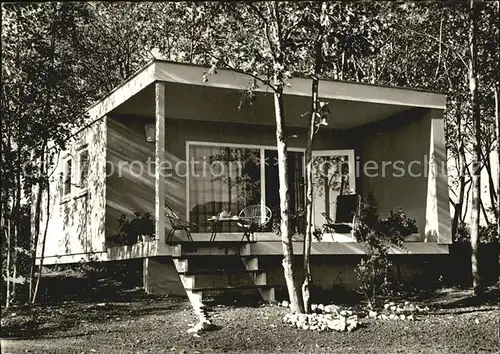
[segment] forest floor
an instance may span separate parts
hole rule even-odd
[[[212,315],[216,329],[196,336],[186,331],[198,321],[186,299],[146,295],[141,288],[124,289],[120,284],[107,285],[108,291],[98,296],[90,296],[90,291],[64,300],[47,301],[32,308],[14,307],[2,312],[1,347],[3,353],[216,353],[224,352],[239,353],[313,353],[500,353],[500,313],[497,300],[498,290],[493,288],[493,296],[479,304],[474,302],[470,290],[452,289],[441,289],[419,300],[419,304],[430,306],[429,313],[420,315],[413,321],[361,318],[359,328],[352,332],[320,332],[299,330],[284,324],[281,319],[290,309],[274,305],[224,304],[214,305]]]

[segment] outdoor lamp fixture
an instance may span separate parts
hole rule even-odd
[[[145,138],[147,142],[155,142],[156,128],[155,123],[148,123],[146,124],[145,125]]]

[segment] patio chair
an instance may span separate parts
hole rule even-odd
[[[168,233],[166,238],[166,242],[171,242],[174,233],[178,230],[182,230],[186,232],[187,237],[189,241],[193,241],[190,230],[191,227],[195,227],[196,225],[195,223],[184,220],[179,217],[169,206],[165,205],[165,216],[170,220],[171,228]]]
[[[272,216],[272,212],[270,208],[264,205],[252,205],[247,207],[240,211],[239,216],[241,219],[237,226],[243,227],[244,234],[242,240],[245,236],[249,242],[250,240],[250,235],[264,226],[270,221]]]
[[[323,225],[323,230],[326,232],[333,232],[337,233],[344,234],[352,233],[356,220],[356,217],[358,213],[361,200],[360,196],[356,194],[350,194],[348,195],[341,195],[337,196],[336,209],[336,213],[335,220],[332,220],[327,214],[323,212],[322,215],[325,219],[325,223]]]

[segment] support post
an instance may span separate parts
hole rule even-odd
[[[156,125],[155,150],[155,231],[156,238],[163,244],[165,243],[165,214],[164,210],[165,204],[165,176],[162,167],[165,160],[165,82],[157,82],[155,85],[155,121]]]
[[[426,211],[425,242],[436,242],[442,244],[451,244],[451,219],[449,209],[448,183],[446,167],[446,144],[444,132],[444,124],[443,111],[432,109],[429,114],[431,136],[430,137],[430,144],[428,165],[425,170],[427,174],[427,190]]]

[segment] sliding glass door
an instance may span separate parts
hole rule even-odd
[[[236,216],[244,208],[249,205],[264,204],[272,210],[274,215],[279,215],[279,197],[278,162],[276,149],[269,147],[265,147],[244,145],[189,142],[187,147],[188,163],[187,183],[188,187],[187,204],[189,220],[198,225],[198,232],[209,232],[210,223],[206,220],[224,210]],[[288,162],[290,205],[292,212],[304,208],[303,172],[304,171],[303,152],[299,151],[289,151],[288,156]],[[237,232],[237,226],[232,223],[224,223],[222,232]],[[269,232],[272,226],[270,222],[268,226]]]
[[[207,145],[191,145],[189,149],[189,171],[188,175],[189,193],[189,220],[199,225],[199,231],[207,232],[209,224],[207,220],[223,211],[236,215],[246,206],[260,203],[261,176],[260,171],[260,151],[256,149]],[[236,225],[224,222],[222,231],[229,232],[236,231]]]

